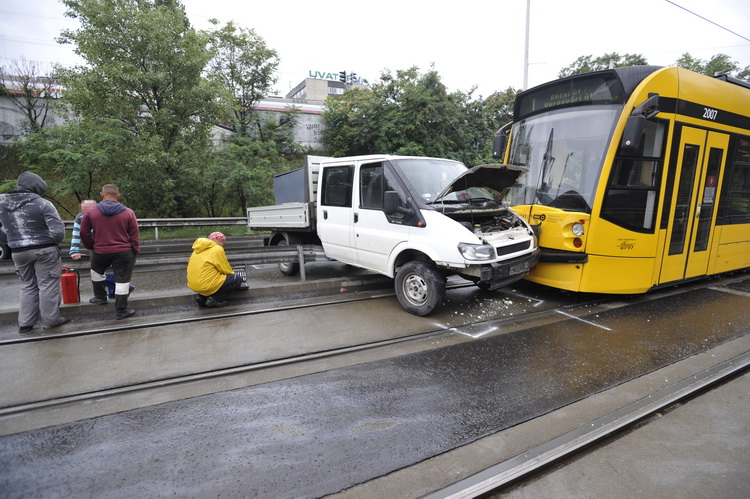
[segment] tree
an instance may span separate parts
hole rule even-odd
[[[43,76],[43,67],[38,63],[21,58],[21,61],[12,61],[8,64],[0,67],[0,94],[9,98],[13,104],[23,115],[25,119],[22,128],[27,133],[33,133],[43,128],[49,124],[48,120],[54,102],[59,95],[59,84],[54,76]]]
[[[705,68],[705,63],[699,59],[692,57],[689,53],[685,53],[675,62],[675,66],[690,70],[691,71],[699,73],[703,73]]]
[[[710,76],[725,75],[735,76],[741,78],[746,79],[750,70],[750,65],[743,70],[740,69],[739,64],[731,59],[728,55],[719,53],[713,56],[707,61],[692,57],[689,53],[685,53],[676,61],[675,65],[692,71]]]
[[[560,70],[558,76],[561,78],[573,75],[608,69],[611,65],[618,67],[648,64],[647,60],[640,54],[626,54],[622,56],[615,52],[610,54],[605,54],[594,59],[592,55],[581,56],[570,65]]]
[[[484,126],[483,106],[472,98],[473,91],[448,93],[437,72],[433,70],[421,75],[417,67],[406,70],[383,73],[379,82],[373,83],[370,90],[357,88],[346,91],[341,97],[328,97],[324,119],[326,127],[323,136],[323,142],[334,155],[385,153],[442,157],[460,159],[468,164],[481,154],[485,143],[491,143],[491,134]]]
[[[210,47],[213,53],[213,57],[209,65],[210,77],[216,79],[229,94],[231,114],[231,127],[239,136],[254,132],[251,126],[253,111],[262,98],[267,95],[276,82],[276,73],[279,62],[276,51],[268,48],[264,40],[251,29],[238,28],[230,21],[226,26],[218,30],[210,32]],[[217,20],[211,20],[212,24],[218,24]]]
[[[32,166],[46,179],[49,186],[48,195],[60,200],[72,197],[76,202],[67,208],[65,203],[59,203],[63,211],[74,217],[77,213],[79,202],[85,199],[98,199],[101,186],[120,176],[115,167],[128,159],[118,157],[131,149],[132,134],[125,131],[115,122],[105,122],[94,125],[88,120],[70,122],[67,126],[49,127],[28,136],[24,143],[18,143],[19,155],[22,162]]]
[[[81,21],[80,29],[63,31],[59,41],[76,45],[75,51],[87,61],[86,66],[58,70],[61,83],[66,89],[65,102],[73,113],[91,129],[103,128],[125,132],[129,140],[117,141],[108,157],[116,175],[108,180],[120,184],[130,204],[138,207],[140,216],[187,217],[198,208],[200,201],[196,188],[203,163],[211,152],[210,130],[220,112],[217,87],[201,75],[211,57],[207,36],[192,29],[181,5],[176,1],[122,0],[64,0],[68,15]]]
[[[258,136],[253,136],[234,134],[224,140],[221,149],[217,151],[215,159],[207,164],[203,172],[201,190],[204,210],[208,216],[232,215],[241,216],[245,214],[247,207],[273,204],[274,198],[272,184],[274,175],[292,168],[282,153],[294,155],[299,152],[297,144],[293,141],[293,132],[297,119],[293,109],[283,113],[281,120],[270,119],[263,121],[259,119],[256,124],[260,131]]]

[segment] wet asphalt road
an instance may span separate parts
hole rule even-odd
[[[126,497],[145,495],[281,497],[314,497],[336,492],[445,452],[549,412],[750,332],[750,312],[745,295],[706,289],[593,314],[581,320],[570,320],[428,351],[160,405],[12,435],[0,438],[0,469],[7,470],[0,479],[0,488],[9,497],[50,497],[89,496]],[[750,291],[746,281],[729,287],[738,292]]]

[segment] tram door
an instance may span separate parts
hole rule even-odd
[[[719,192],[718,185],[729,142],[729,135],[687,127],[683,127],[671,209],[660,278],[660,283],[664,283],[707,274],[711,244],[715,226],[717,198]]]

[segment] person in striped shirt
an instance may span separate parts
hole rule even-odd
[[[80,260],[82,256],[80,249],[81,245],[80,228],[81,221],[85,213],[96,207],[96,201],[88,199],[81,202],[80,207],[81,212],[75,217],[72,233],[72,237],[70,247],[69,254],[73,260]]]

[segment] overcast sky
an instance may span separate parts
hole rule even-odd
[[[477,86],[476,96],[523,86],[527,0],[473,0],[440,2],[417,0],[381,0],[370,2],[271,1],[235,0],[183,0],[190,20],[199,29],[209,28],[208,19],[217,18],[222,24],[233,19],[238,26],[255,29],[280,56],[277,91],[281,96],[313,73],[352,71],[372,82],[378,80],[382,71],[418,67],[424,72],[434,65],[448,89],[466,91]],[[704,20],[665,0],[631,0],[627,2],[602,0],[531,0],[528,82],[530,87],[556,78],[560,70],[582,55],[599,56],[609,52],[641,54],[653,65],[671,65],[685,52],[704,60],[718,53],[726,53],[743,67],[750,65],[750,4],[749,0],[673,0],[677,4],[709,20]],[[76,21],[64,17],[65,7],[57,0],[0,0],[0,64],[22,57],[43,63],[80,64],[70,47],[57,45],[54,40],[64,27],[77,27]]]

